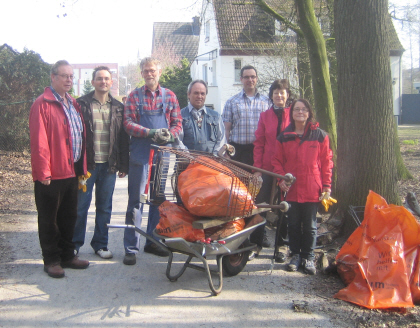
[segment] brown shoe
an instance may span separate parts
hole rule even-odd
[[[89,261],[85,260],[80,260],[77,255],[73,259],[61,263],[61,265],[63,268],[82,269],[86,269],[89,265]]]
[[[49,276],[55,278],[62,278],[65,276],[65,272],[60,264],[61,263],[55,263],[48,265],[44,265],[44,270],[48,275]]]

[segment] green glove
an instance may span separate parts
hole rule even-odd
[[[148,133],[147,138],[152,138],[150,139],[154,138],[157,131],[157,129],[150,129]]]

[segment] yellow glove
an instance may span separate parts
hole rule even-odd
[[[86,175],[82,175],[78,177],[78,183],[79,181],[78,188],[78,189],[82,189],[84,193],[87,189],[87,179],[92,175],[88,171]]]
[[[337,203],[337,200],[331,197],[329,192],[323,192],[320,197],[319,199],[324,207],[325,211],[327,212],[329,208],[333,203]]]

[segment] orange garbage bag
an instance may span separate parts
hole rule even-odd
[[[228,175],[230,171],[228,168],[217,162],[207,158],[205,161],[218,169],[213,169],[198,163],[193,163],[188,166],[186,170],[179,175],[178,180],[178,191],[184,205],[190,213],[198,216],[207,217],[220,217],[224,216],[233,217],[237,217],[244,216],[252,210],[254,203],[251,195],[248,191],[246,186],[237,178]],[[222,173],[227,171],[228,174]]]
[[[342,279],[347,286],[338,292],[334,297],[371,309],[378,308],[413,307],[413,303],[420,304],[419,273],[419,259],[420,225],[411,213],[402,206],[390,205],[379,195],[370,191],[366,203],[363,222],[348,239],[336,256],[337,268]]]
[[[168,201],[165,201],[159,206],[160,218],[159,222],[156,228],[156,232],[161,235],[169,237],[178,237],[183,238],[187,241],[194,242],[205,238],[204,230],[198,229],[193,228],[192,223],[199,218],[197,218],[182,207]]]

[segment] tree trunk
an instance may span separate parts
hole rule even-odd
[[[337,126],[338,138],[337,171],[338,179],[336,193],[340,209],[346,214],[349,205],[364,206],[370,189],[386,199],[388,203],[400,204],[397,185],[397,171],[395,151],[394,126],[392,99],[392,89],[389,52],[389,43],[386,25],[386,20],[388,13],[388,0],[335,0],[334,8],[338,77]],[[347,235],[354,230],[355,226],[348,217],[344,230]]]
[[[325,40],[318,22],[315,16],[313,4],[313,0],[295,0],[296,7],[298,12],[299,25],[304,35],[307,45],[309,54],[312,76],[313,92],[317,119],[322,129],[326,130],[329,133],[331,148],[336,159],[337,136],[336,127],[335,112],[329,73],[329,65],[327,56]]]
[[[313,96],[311,84],[312,84],[311,70],[310,65],[307,46],[304,37],[297,35],[297,50],[298,48],[297,61],[298,67],[299,85],[300,97],[302,97],[313,103]]]

